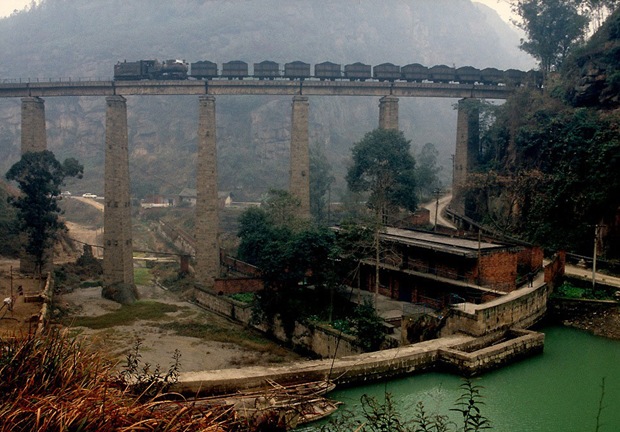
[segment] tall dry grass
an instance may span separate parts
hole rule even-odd
[[[130,391],[113,369],[113,364],[105,360],[100,353],[88,351],[77,339],[68,337],[64,331],[52,330],[44,335],[0,339],[0,432],[65,431],[77,432],[82,431],[167,431],[171,432],[192,431],[220,432],[231,430],[231,413],[225,410],[216,408],[201,408],[191,403],[166,400],[159,394],[145,401]]]

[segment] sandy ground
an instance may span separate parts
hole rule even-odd
[[[88,345],[101,350],[122,361],[131,350],[139,338],[142,342],[140,350],[143,363],[158,364],[165,370],[172,364],[174,351],[178,349],[181,354],[181,371],[186,372],[216,369],[241,367],[251,365],[263,365],[300,359],[297,355],[281,348],[270,342],[264,341],[263,350],[258,351],[231,343],[219,342],[192,337],[179,336],[172,331],[162,330],[157,323],[139,320],[129,326],[115,326],[107,329],[95,330],[84,327],[73,327],[73,330],[86,340]],[[240,332],[242,327],[222,317],[210,313],[190,303],[181,301],[173,294],[157,286],[141,286],[139,289],[141,300],[152,300],[164,303],[177,305],[181,308],[176,312],[167,314],[170,321],[192,323],[197,325],[207,324],[224,328],[236,328]],[[69,310],[71,316],[99,316],[121,308],[119,304],[101,297],[101,287],[78,289],[71,293],[61,295],[57,300],[60,307],[65,310]]]
[[[119,361],[119,368],[139,339],[142,344],[139,352],[142,357],[142,364],[160,365],[164,372],[172,365],[175,348],[180,351],[181,372],[272,364],[300,360],[299,356],[225,318],[218,316],[179,298],[179,296],[156,285],[138,287],[141,300],[150,300],[178,306],[178,311],[168,314],[161,320],[154,322],[139,320],[130,325],[119,325],[97,330],[86,327],[72,326],[71,333],[84,338],[86,344]],[[52,310],[54,320],[63,316],[67,321],[76,323],[80,317],[96,317],[118,310],[122,305],[101,297],[101,287],[76,289],[72,292],[55,295]],[[55,248],[55,264],[73,262],[82,253],[82,244],[101,245],[102,229],[83,226],[67,220],[68,237],[79,242],[73,248],[67,242]],[[204,338],[183,336],[161,328],[161,322],[173,322],[212,327],[214,333],[235,334],[245,334],[249,342],[240,344],[210,340],[208,336]],[[13,312],[0,310],[0,318],[6,312],[6,319],[0,319],[0,335],[29,329],[29,319],[40,311],[41,305],[37,303],[24,303],[22,298],[17,297]],[[16,270],[19,266],[19,260],[0,260],[0,300],[10,295],[10,271],[13,267],[13,286],[23,285],[25,293],[38,292],[35,279],[20,277]],[[72,197],[77,200],[103,211],[103,203],[92,199]],[[101,249],[93,248],[94,257],[101,257]],[[62,291],[63,286],[56,286]]]

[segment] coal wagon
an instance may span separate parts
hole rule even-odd
[[[222,64],[222,71],[221,76],[230,80],[235,79],[243,79],[248,77],[248,65],[246,62],[238,60],[234,60]]]
[[[218,76],[218,68],[216,63],[206,60],[195,62],[190,64],[190,75],[188,76],[198,79],[206,79],[206,80],[214,78]]]
[[[295,79],[303,80],[310,77],[310,64],[300,61],[294,61],[285,64],[284,69],[284,77],[292,80]]]
[[[400,66],[395,65],[391,63],[382,63],[382,64],[374,66],[373,71],[373,77],[380,81],[393,81],[401,79],[401,70]]]
[[[262,80],[265,79],[269,79],[280,78],[281,74],[279,64],[273,61],[266,60],[259,63],[253,63],[253,76]]]
[[[372,77],[371,65],[364,64],[360,62],[356,62],[356,63],[345,65],[344,70],[344,77],[352,81],[358,80],[360,81],[364,81],[367,79],[371,79]]]
[[[342,74],[341,65],[336,63],[328,62],[323,62],[315,65],[314,70],[314,77],[323,80],[334,80],[342,78]]]

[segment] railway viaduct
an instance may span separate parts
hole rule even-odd
[[[464,214],[464,202],[462,192],[467,173],[475,165],[478,152],[478,106],[468,101],[479,99],[506,99],[513,89],[505,86],[456,84],[364,81],[365,82],[307,80],[299,81],[245,79],[241,80],[178,81],[120,81],[34,82],[0,84],[0,98],[22,98],[21,153],[46,150],[45,110],[43,98],[69,96],[106,96],[105,168],[104,191],[105,201],[104,224],[104,287],[119,284],[134,285],[133,274],[131,221],[129,186],[128,141],[126,96],[157,95],[197,95],[199,104],[198,131],[196,227],[196,279],[201,286],[212,287],[219,274],[219,255],[217,239],[218,216],[216,146],[216,95],[288,95],[292,97],[289,190],[301,199],[301,212],[309,217],[309,185],[308,126],[309,102],[311,96],[375,96],[379,98],[379,128],[398,129],[398,100],[403,97],[459,98],[453,178],[453,199],[450,207],[458,214]]]

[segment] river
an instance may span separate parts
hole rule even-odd
[[[475,380],[476,384],[481,385],[485,403],[482,407],[482,414],[491,420],[495,432],[588,432],[596,430],[596,418],[599,407],[602,378],[606,378],[600,432],[620,432],[620,342],[594,336],[586,332],[559,326],[551,326],[541,329],[546,334],[544,353],[492,372],[487,373]],[[359,412],[361,394],[368,394],[382,399],[385,391],[392,393],[404,418],[410,418],[418,401],[423,401],[428,412],[448,413],[461,393],[459,387],[462,381],[458,376],[441,373],[427,373],[380,383],[332,392],[330,398],[345,402],[341,408]],[[317,431],[317,425],[300,429],[304,431]],[[458,413],[452,413],[454,420],[458,419]]]

